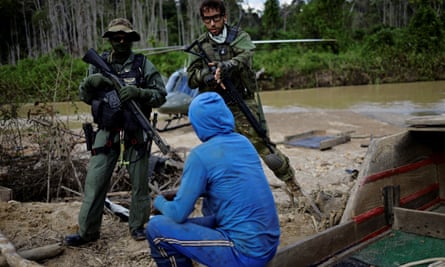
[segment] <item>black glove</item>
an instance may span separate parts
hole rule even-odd
[[[140,88],[138,88],[132,85],[128,85],[130,86],[125,86],[119,89],[119,96],[122,102],[125,102],[131,99],[138,98],[142,89]]]
[[[214,74],[211,73],[207,74],[204,78],[204,83],[210,88],[216,88],[218,84],[217,83],[217,82],[214,77]]]
[[[112,81],[106,77],[99,73],[96,73],[91,75],[84,79],[83,86],[87,91],[99,90],[102,90],[113,85]]]
[[[231,75],[231,74],[237,65],[237,62],[233,60],[228,60],[226,61],[218,62],[217,67],[220,69],[221,73],[221,79],[222,79]]]

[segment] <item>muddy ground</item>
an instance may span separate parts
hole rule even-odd
[[[269,124],[271,138],[288,157],[296,171],[297,179],[304,191],[310,195],[320,208],[325,218],[319,222],[306,208],[305,200],[301,199],[297,206],[292,206],[287,195],[280,187],[282,183],[266,167],[265,170],[275,197],[279,213],[282,234],[280,247],[305,238],[337,223],[340,218],[350,190],[354,183],[354,170],[359,170],[367,150],[367,146],[372,139],[402,131],[402,127],[348,111],[312,110],[298,113],[281,112],[265,113]],[[81,202],[81,197],[68,197],[51,203],[37,202],[20,202],[16,201],[0,202],[0,230],[19,251],[61,242],[66,234],[77,232],[77,216]],[[151,259],[147,242],[133,241],[128,232],[127,224],[111,213],[106,212],[103,221],[101,239],[96,242],[77,248],[63,246],[63,252],[56,257],[38,262],[45,266],[155,266]],[[286,137],[314,130],[322,130],[328,135],[347,133],[352,137],[350,141],[323,151],[317,149],[289,146],[283,143]],[[164,132],[160,134],[181,155],[186,156],[186,151],[199,143],[189,126],[172,132]],[[125,196],[126,192],[121,192],[120,197]],[[81,151],[85,155],[89,154],[85,151]],[[2,262],[0,255],[0,267]]]

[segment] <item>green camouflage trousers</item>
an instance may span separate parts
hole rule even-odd
[[[82,204],[78,218],[80,236],[86,240],[90,239],[97,235],[100,231],[106,195],[109,189],[112,174],[119,157],[119,150],[111,149],[109,153],[101,153],[91,156],[86,177],[84,195]],[[131,231],[144,227],[144,225],[148,220],[150,212],[150,200],[148,182],[148,165],[149,153],[136,148],[136,146],[130,146],[125,148],[124,159],[130,162],[126,167],[131,180],[132,192],[129,216],[129,227]],[[97,134],[93,145],[93,149],[103,147],[108,140],[110,132],[103,130],[99,130]],[[142,145],[145,150],[147,149],[143,144],[142,130],[135,135],[136,142]],[[113,139],[115,145],[120,141],[118,132]]]
[[[229,107],[233,114],[235,119],[235,131],[245,136],[249,139],[256,149],[258,153],[264,162],[266,156],[271,154],[271,152],[261,137],[257,133],[251,125],[246,117],[236,104],[230,104]],[[274,153],[280,158],[282,163],[280,167],[275,169],[271,169],[274,173],[276,177],[285,182],[294,177],[294,169],[290,166],[288,157],[284,154],[277,148],[273,146]],[[259,117],[258,106],[255,100],[251,99],[252,100],[245,100],[246,104],[252,112],[252,113],[256,118],[259,122]]]

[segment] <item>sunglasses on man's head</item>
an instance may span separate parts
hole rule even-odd
[[[207,24],[211,22],[212,21],[216,23],[220,21],[223,17],[223,15],[221,14],[216,14],[218,15],[208,16],[202,16],[202,18],[203,22]]]
[[[122,42],[122,41],[126,42],[130,42],[131,40],[130,36],[126,35],[122,36],[111,36],[110,39],[111,41],[118,42]]]

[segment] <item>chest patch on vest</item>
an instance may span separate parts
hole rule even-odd
[[[128,78],[124,78],[123,80],[125,84],[136,84],[136,78],[134,77],[130,77]]]

